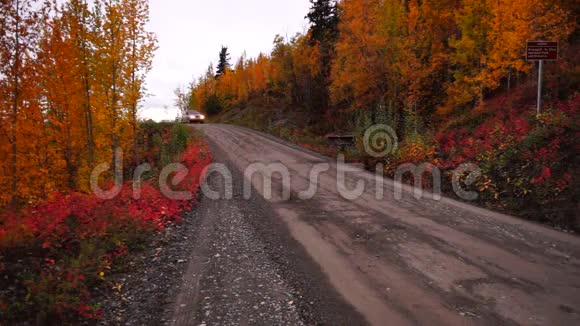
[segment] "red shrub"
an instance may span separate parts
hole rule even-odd
[[[99,319],[102,312],[88,304],[90,297],[87,284],[104,279],[105,272],[114,264],[117,258],[125,256],[129,253],[128,243],[151,232],[165,228],[168,224],[179,222],[183,211],[191,209],[196,201],[180,201],[167,198],[149,181],[142,183],[139,197],[135,199],[132,182],[123,185],[119,195],[110,200],[100,199],[92,194],[74,192],[70,193],[55,193],[39,204],[25,209],[18,213],[10,211],[0,214],[0,253],[26,252],[29,257],[15,257],[15,259],[27,258],[32,262],[29,267],[34,272],[32,276],[20,281],[27,289],[30,295],[28,306],[34,303],[46,311],[59,316],[74,314],[87,319]],[[188,169],[188,176],[183,182],[176,186],[179,190],[197,193],[204,169],[212,161],[207,145],[198,140],[188,146],[179,161]],[[0,297],[0,304],[7,305],[5,298]],[[1,308],[0,319],[6,309]]]

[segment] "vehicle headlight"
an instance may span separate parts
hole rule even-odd
[[[203,115],[200,116],[201,119],[205,119],[205,116]]]

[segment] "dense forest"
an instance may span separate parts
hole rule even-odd
[[[137,139],[139,101],[145,94],[144,79],[149,69],[156,44],[155,36],[144,28],[149,18],[147,2],[136,0],[96,0],[89,6],[85,0],[55,1],[5,0],[0,9],[0,115],[0,184],[0,207],[9,204],[17,205],[27,201],[35,202],[53,191],[88,190],[90,173],[97,164],[117,161],[116,148],[122,148],[126,162],[136,161],[139,154]]]
[[[306,134],[316,137],[331,132],[360,132],[372,124],[382,122],[393,127],[402,141],[398,152],[387,159],[387,173],[400,164],[429,162],[447,171],[465,162],[477,163],[484,171],[477,184],[482,194],[479,198],[487,204],[559,225],[572,226],[577,205],[577,178],[573,168],[579,165],[573,153],[578,150],[579,63],[578,2],[559,0],[486,1],[474,0],[385,0],[345,0],[337,2],[328,0],[313,0],[307,17],[311,25],[306,34],[299,34],[289,39],[275,36],[272,52],[254,58],[240,57],[234,65],[217,74],[211,64],[205,74],[193,82],[185,97],[190,108],[200,108],[219,121],[223,116],[266,115],[261,121],[253,116],[251,127],[268,130],[298,141]],[[538,63],[526,61],[525,53],[527,40],[559,40],[559,61],[545,63],[544,111],[538,116],[535,111]],[[279,115],[293,116],[292,121],[274,122]]]

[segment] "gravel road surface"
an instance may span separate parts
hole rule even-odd
[[[445,198],[437,201],[429,197],[416,200],[411,188],[405,186],[403,199],[395,199],[393,181],[379,179],[364,170],[354,170],[346,174],[346,186],[353,190],[359,181],[366,185],[364,193],[353,199],[345,199],[337,185],[337,163],[268,135],[239,127],[223,125],[207,125],[201,127],[209,139],[217,162],[225,164],[232,173],[233,198],[216,200],[204,198],[199,209],[200,223],[178,294],[165,319],[172,325],[307,325],[316,324],[339,325],[405,325],[409,324],[446,325],[480,324],[485,325],[580,325],[580,238],[531,223]],[[277,173],[272,178],[272,186],[264,185],[259,174],[268,174],[267,164],[283,164],[289,171],[290,183]],[[216,172],[208,178],[208,187],[226,195],[227,183]],[[312,179],[313,167],[328,163],[329,170]],[[252,193],[250,199],[244,199],[243,181],[251,181]],[[317,185],[313,198],[305,198],[301,193]],[[243,178],[249,165],[256,171],[257,177]],[[283,198],[286,191],[290,199]]]

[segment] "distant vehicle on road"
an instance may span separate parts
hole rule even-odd
[[[199,112],[197,111],[189,110],[191,111],[187,111],[187,113],[185,117],[184,118],[184,122],[187,123],[205,123],[205,116]]]

